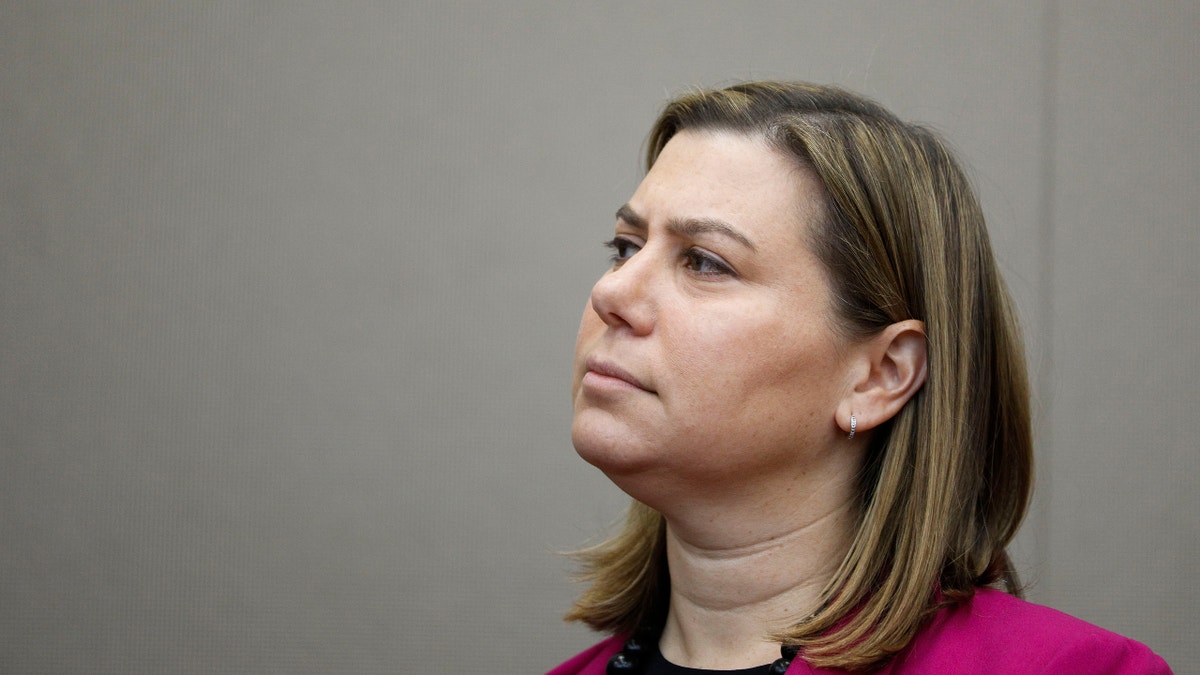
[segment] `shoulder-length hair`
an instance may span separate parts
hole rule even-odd
[[[1019,596],[1019,581],[1005,550],[1023,518],[1031,489],[1032,453],[1027,376],[1019,330],[1007,291],[994,262],[981,210],[966,176],[942,139],[927,128],[903,122],[874,102],[839,88],[799,83],[757,82],[688,94],[668,104],[653,127],[647,147],[647,170],[673,136],[684,129],[734,132],[762,139],[820,179],[825,191],[823,213],[808,242],[825,267],[833,288],[835,324],[851,339],[871,336],[894,322],[910,319],[924,321],[927,339],[927,382],[893,419],[872,433],[860,478],[857,528],[845,558],[822,592],[819,607],[773,638],[798,647],[812,666],[866,669],[878,666],[908,645],[924,620],[941,607],[969,599],[977,587],[993,585]],[[589,586],[567,616],[601,631],[620,633],[661,626],[667,611],[670,583],[665,554],[663,516],[635,500],[623,529],[610,539],[579,554]]]

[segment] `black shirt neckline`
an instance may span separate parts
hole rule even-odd
[[[759,666],[749,668],[729,670],[715,670],[699,669],[681,666],[669,662],[654,645],[654,649],[648,656],[647,668],[644,672],[645,675],[769,675],[770,663]]]

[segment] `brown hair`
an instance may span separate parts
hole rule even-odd
[[[894,418],[873,432],[860,479],[860,515],[852,545],[822,594],[820,608],[773,638],[802,648],[803,657],[814,666],[863,670],[878,666],[908,645],[924,620],[941,606],[970,598],[977,586],[998,585],[1019,596],[1019,581],[1005,550],[1024,515],[1031,487],[1032,455],[1027,377],[1018,325],[1006,290],[993,259],[982,213],[968,180],[944,142],[927,128],[903,122],[874,102],[839,88],[799,83],[757,82],[686,95],[668,104],[649,135],[647,169],[674,135],[684,129],[729,131],[763,139],[818,177],[826,192],[823,216],[809,243],[827,269],[833,289],[836,324],[850,337],[868,337],[894,322],[915,318],[925,323],[928,355],[926,383]],[[623,529],[609,540],[579,553],[589,586],[567,616],[602,631],[620,633],[663,622],[670,584],[665,555],[663,516],[635,500]]]

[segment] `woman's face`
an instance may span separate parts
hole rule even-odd
[[[802,472],[828,454],[841,435],[834,412],[849,383],[843,343],[832,330],[829,283],[820,264],[804,242],[819,212],[820,186],[808,172],[761,141],[730,133],[684,131],[671,139],[629,202],[617,214],[613,267],[595,284],[582,319],[575,352],[573,442],[580,455],[638,498],[636,476],[666,477],[680,484],[752,485],[755,475]]]

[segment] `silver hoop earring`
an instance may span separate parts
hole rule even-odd
[[[856,431],[856,418],[852,413],[850,421],[850,430],[848,435],[848,439],[853,439],[855,435]]]

